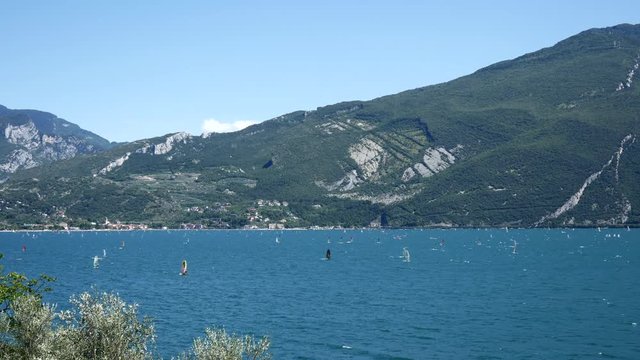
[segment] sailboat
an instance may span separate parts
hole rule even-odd
[[[407,247],[403,247],[402,257],[402,261],[407,263],[411,261],[410,258],[410,254]]]
[[[103,249],[103,258],[106,258],[107,256],[106,249]]]
[[[183,260],[181,266],[180,275],[182,276],[186,276],[188,272],[187,265],[187,261],[185,260]]]
[[[125,246],[125,241],[123,240],[122,239],[121,244],[119,248],[121,250],[123,250]]]
[[[512,238],[513,244],[511,247],[513,248],[512,253],[515,254],[517,253],[517,246],[518,244],[516,240]]]
[[[93,257],[93,266],[94,268],[98,268],[99,267],[99,263],[100,259],[97,255]]]

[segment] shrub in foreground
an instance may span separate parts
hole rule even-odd
[[[206,329],[205,333],[205,337],[195,339],[190,352],[179,357],[179,360],[229,360],[240,359],[263,360],[271,359],[271,355],[267,352],[271,342],[268,337],[263,337],[257,342],[253,336],[237,336],[234,334],[229,335],[224,329]]]
[[[0,359],[67,359],[71,360],[94,359],[111,360],[115,359],[138,360],[157,358],[151,349],[155,346],[155,334],[152,322],[148,319],[138,320],[137,305],[127,305],[118,295],[105,293],[92,295],[86,292],[71,298],[72,310],[56,312],[54,307],[41,302],[38,297],[31,295],[20,296],[12,301],[12,311],[0,314]],[[271,343],[267,337],[256,340],[251,336],[230,335],[223,329],[206,329],[205,337],[195,339],[191,348],[177,358],[181,360],[264,360],[271,359],[268,349]]]
[[[8,311],[3,311],[0,315],[0,354],[0,358],[5,359],[48,359],[53,358],[51,350],[56,346],[55,335],[52,328],[52,323],[55,317],[54,310],[51,306],[41,303],[40,299],[32,295],[26,295],[14,299],[12,302],[12,317]]]

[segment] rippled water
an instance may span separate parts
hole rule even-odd
[[[125,300],[140,304],[140,313],[155,318],[158,350],[166,359],[187,349],[194,337],[203,335],[206,327],[223,326],[229,331],[271,336],[273,356],[278,359],[433,359],[464,358],[489,359],[538,359],[595,358],[638,359],[640,355],[640,231],[610,230],[508,230],[316,231],[85,232],[65,233],[0,233],[0,252],[5,253],[5,270],[31,274],[45,273],[58,277],[46,299],[65,309],[69,296],[95,287],[102,291],[117,291]],[[189,261],[189,276],[178,275],[182,258]],[[108,254],[94,270],[92,256],[101,256],[104,248]],[[411,252],[411,263],[401,261],[403,246]],[[333,252],[331,261],[322,261],[327,247]],[[517,241],[517,252],[513,253],[513,240]]]

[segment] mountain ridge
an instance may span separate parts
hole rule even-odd
[[[67,224],[100,223],[101,217],[175,227],[188,222],[210,227],[273,226],[362,226],[381,224],[396,226],[632,226],[640,224],[637,151],[636,137],[639,132],[640,93],[634,82],[640,59],[640,25],[620,25],[609,28],[587,30],[540,50],[488,66],[454,80],[364,101],[348,101],[307,111],[292,112],[233,133],[196,136],[178,133],[121,145],[95,155],[86,156],[23,172],[2,186],[1,192],[24,195],[24,189],[36,189],[41,198],[20,200],[27,208],[4,216],[4,226],[15,226],[23,219],[36,222],[26,209],[38,208],[48,215],[63,207]],[[258,206],[259,202],[288,206]],[[567,203],[566,210],[553,215]]]
[[[3,136],[0,136],[0,177],[7,177],[19,170],[30,168],[64,159],[72,158],[79,154],[94,153],[116,146],[107,140],[72,123],[58,117],[51,113],[35,110],[12,110],[0,104],[0,129]]]

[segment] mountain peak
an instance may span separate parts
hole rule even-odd
[[[8,174],[13,173],[20,169],[29,168],[59,160],[72,158],[78,154],[93,153],[105,150],[113,146],[105,139],[76,125],[47,112],[32,110],[13,110],[0,105],[0,136],[0,164],[0,173]]]

